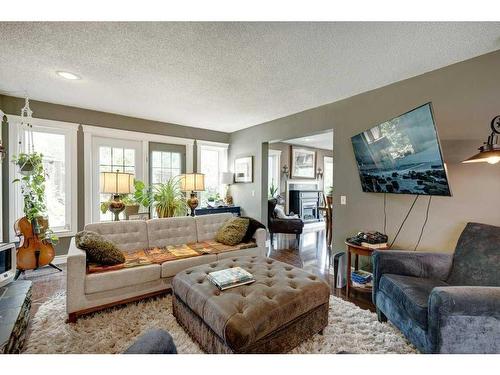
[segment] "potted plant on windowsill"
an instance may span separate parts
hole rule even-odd
[[[179,177],[172,177],[166,182],[154,186],[153,191],[152,201],[159,218],[164,218],[168,217],[181,216],[185,215],[187,210],[187,205],[185,197],[181,190]]]
[[[141,206],[148,208],[151,206],[152,198],[151,188],[147,187],[141,180],[134,179],[134,194],[126,194],[121,196],[120,199],[125,205],[125,209],[124,211],[126,219],[131,215],[135,215],[139,213],[140,207]],[[105,215],[108,210],[111,201],[104,201],[106,202],[101,202],[100,207],[101,212]]]

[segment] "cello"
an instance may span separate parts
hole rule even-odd
[[[36,218],[33,224],[25,217],[17,220],[14,226],[15,231],[18,236],[22,236],[22,242],[17,250],[17,254],[16,259],[18,272],[17,276],[26,270],[35,270],[41,267],[48,265],[61,271],[61,269],[51,263],[55,256],[55,251],[53,245],[48,241],[40,238],[41,231],[39,222]]]

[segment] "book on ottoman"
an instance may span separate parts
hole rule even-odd
[[[255,280],[252,274],[240,267],[235,267],[217,271],[215,271],[208,274],[208,280],[211,282],[221,290],[224,290],[235,287],[248,284],[253,283]]]

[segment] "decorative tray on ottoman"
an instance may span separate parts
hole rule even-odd
[[[329,286],[319,277],[287,264],[265,257],[250,256],[231,258],[208,264],[191,268],[177,274],[172,283],[173,295],[173,312],[177,320],[191,336],[207,353],[286,353],[314,334],[321,333],[328,323]],[[239,266],[252,274],[256,281],[252,284],[221,291],[207,279],[207,275],[211,272],[225,269]]]

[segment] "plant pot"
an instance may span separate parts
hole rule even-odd
[[[326,196],[327,203],[330,205],[332,205],[333,201],[333,197],[331,196]]]
[[[19,173],[26,176],[33,174],[34,170],[34,167],[32,163],[30,162],[26,162],[23,164],[18,164],[19,169]]]
[[[126,205],[125,208],[125,217],[128,219],[130,215],[136,215],[140,212],[139,211],[140,206],[137,204],[133,204],[135,205]]]
[[[158,218],[165,218],[172,217],[174,216],[170,214],[167,209],[160,209],[156,208],[156,213],[157,211]]]

